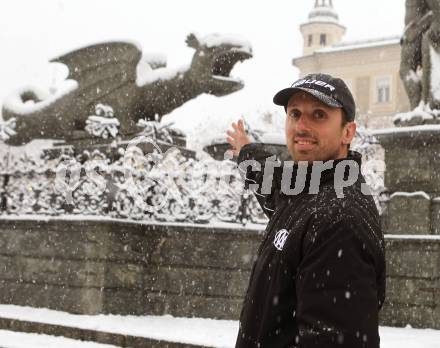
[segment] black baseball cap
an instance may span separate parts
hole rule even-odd
[[[309,74],[293,83],[291,87],[286,88],[280,91],[274,96],[273,101],[275,104],[283,106],[287,110],[287,105],[289,100],[294,93],[299,91],[303,91],[312,95],[328,106],[342,108],[347,116],[348,121],[354,121],[356,110],[355,102],[353,96],[345,82],[341,79],[327,74],[316,73],[314,74]]]

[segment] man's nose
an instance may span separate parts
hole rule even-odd
[[[295,126],[296,124],[296,130],[298,131],[302,131],[309,130],[310,128],[309,126],[307,117],[305,115],[301,115],[297,120]]]

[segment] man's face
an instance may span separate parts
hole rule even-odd
[[[298,92],[293,94],[288,103],[285,127],[286,140],[288,149],[290,154],[295,161],[326,161],[332,159],[345,158],[347,155],[347,146],[351,141],[355,134],[356,126],[354,122],[350,122],[343,126],[342,109],[328,106],[316,98],[309,94],[304,92]]]

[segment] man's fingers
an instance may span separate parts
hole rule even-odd
[[[235,131],[235,132],[231,134],[238,135],[246,135],[246,133],[244,129],[238,125],[234,123],[232,125]]]
[[[234,147],[235,147],[236,143],[235,139],[231,138],[232,137],[227,137],[227,139],[226,139],[228,143]]]
[[[239,129],[244,132],[245,132],[244,123],[244,122],[241,118],[238,122]]]
[[[230,131],[228,129],[227,134],[228,136],[236,142],[238,141],[239,137],[240,136],[236,133],[238,132]]]

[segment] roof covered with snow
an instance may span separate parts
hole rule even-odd
[[[325,53],[343,51],[358,49],[376,47],[380,46],[395,45],[400,43],[400,36],[391,36],[393,37],[388,37],[372,39],[363,40],[355,41],[349,41],[336,44],[330,47],[323,48],[316,51],[316,53]]]

